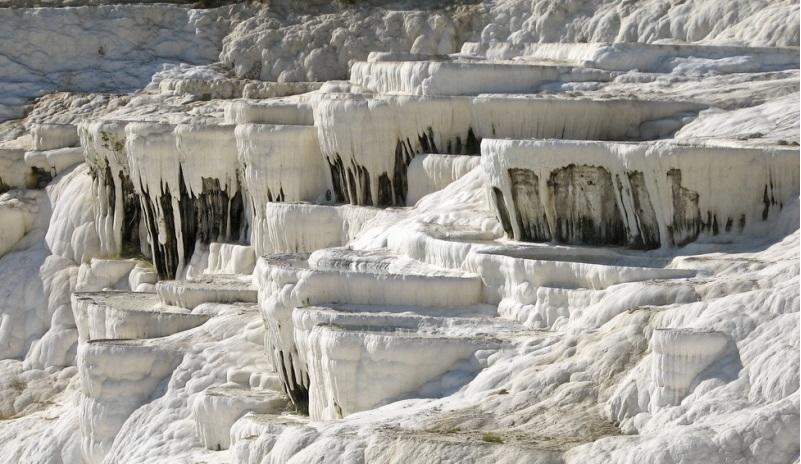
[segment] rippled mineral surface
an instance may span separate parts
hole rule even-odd
[[[276,0],[250,3],[229,1],[0,0],[0,462],[9,464],[278,463],[795,464],[799,455],[799,5],[785,0],[485,0]]]

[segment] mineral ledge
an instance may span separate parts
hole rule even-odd
[[[0,462],[9,464],[270,463],[798,464],[799,453],[799,5],[783,0],[602,1],[565,0],[387,0],[164,3],[93,0],[0,0]]]

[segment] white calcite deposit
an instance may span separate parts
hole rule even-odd
[[[409,165],[407,175],[408,183],[407,204],[413,205],[424,196],[442,189],[463,176],[479,165],[481,158],[476,156],[459,155],[423,154],[415,157]]]
[[[254,244],[258,256],[283,253],[308,253],[324,248],[345,245],[357,236],[373,220],[378,217],[391,217],[394,212],[374,207],[350,205],[322,205],[307,203],[268,203],[264,207],[264,222],[258,230],[254,229]]]
[[[294,125],[313,125],[313,114],[312,107],[308,102],[307,96],[301,95],[296,97],[278,98],[273,98],[261,100],[244,99],[227,102],[224,109],[224,118],[226,122],[236,124],[244,124],[248,123],[261,124]]]
[[[82,396],[80,400],[80,421],[82,437],[82,454],[87,463],[101,463],[110,450],[114,438],[130,414],[147,400],[165,376],[172,372],[180,361],[177,353],[155,346],[120,340],[96,340],[83,344],[78,355],[78,366],[80,374]]]
[[[720,45],[638,43],[632,42],[555,43],[490,41],[463,44],[461,54],[468,56],[486,58],[492,60],[503,60],[516,58],[522,61],[551,62],[591,67],[603,70],[624,72],[634,69],[645,72],[663,73],[695,71],[700,72],[711,69],[721,72],[753,72],[765,69],[791,69],[799,66],[799,58],[792,47],[743,47]]]
[[[123,121],[91,121],[79,124],[79,132],[85,155],[86,163],[93,172],[93,184],[92,193],[98,198],[94,204],[95,218],[94,222],[104,255],[116,255],[124,253],[123,248],[124,243],[135,252],[150,250],[146,243],[138,244],[140,236],[140,216],[138,206],[139,200],[134,195],[134,188],[130,178],[130,164],[127,157],[125,129],[127,123]]]
[[[164,123],[131,123],[126,126],[126,145],[134,193],[141,197],[142,216],[151,236],[151,251],[157,270],[162,277],[173,277],[183,273],[190,260],[196,240],[208,243],[212,241],[235,240],[241,238],[244,225],[242,198],[238,176],[237,147],[234,136],[234,127],[225,125],[199,126],[184,124],[175,125]]]
[[[308,367],[310,388],[309,414],[312,419],[336,419],[357,412],[374,408],[405,396],[423,395],[454,387],[481,367],[484,360],[480,352],[500,347],[501,340],[486,335],[481,329],[487,329],[491,319],[467,319],[467,316],[490,315],[491,311],[475,306],[443,308],[414,306],[336,306],[331,308],[317,307],[296,308],[293,314],[294,337],[298,351]],[[434,346],[438,356],[429,357],[422,354]],[[400,378],[393,374],[399,369],[409,373]],[[496,327],[498,337],[506,330]],[[449,334],[447,328],[456,329]],[[433,385],[428,383],[437,378]]]
[[[80,341],[111,339],[133,339],[156,338],[182,331],[198,326],[207,320],[208,316],[200,314],[191,314],[187,309],[162,305],[155,293],[111,291],[105,292],[74,292],[72,299],[72,306]]]
[[[265,221],[264,209],[270,202],[299,201],[313,201],[325,195],[332,197],[323,166],[317,140],[317,131],[313,126],[301,125],[239,124],[236,129],[237,145],[243,170],[242,176],[250,198],[256,229]]]
[[[84,150],[80,147],[67,147],[43,151],[29,151],[25,153],[24,158],[26,165],[39,170],[54,177],[68,168],[84,162]]]
[[[77,129],[74,125],[68,124],[33,124],[30,129],[32,140],[32,149],[39,151],[44,151],[67,147],[79,146],[79,139]]]
[[[251,276],[247,276],[231,274],[214,274],[187,281],[161,280],[156,285],[156,290],[162,303],[192,309],[203,303],[210,302],[230,303],[239,302],[246,302],[255,303],[257,299],[257,290],[252,284]]]
[[[0,189],[5,191],[11,188],[23,188],[32,187],[37,183],[33,172],[31,168],[25,161],[25,150],[21,148],[4,148],[0,147]]]
[[[473,62],[451,61],[446,59],[435,61],[386,61],[354,63],[351,69],[351,82],[375,93],[423,95],[475,95],[481,93],[533,93],[546,83],[556,81],[580,82],[589,81],[608,81],[613,76],[606,72],[589,68],[575,68],[515,63]]]
[[[287,398],[281,393],[274,390],[253,390],[234,384],[213,388],[209,388],[197,395],[192,406],[192,413],[197,429],[200,440],[206,448],[218,451],[229,448],[231,427],[235,422],[248,412],[258,414],[281,413],[287,406]]]
[[[793,2],[752,0],[669,2],[542,0],[351,2],[277,0],[202,8],[189,2],[112,5],[104,0],[0,0],[0,463],[73,464],[189,463],[274,464],[324,463],[787,464],[799,462],[799,6]]]
[[[696,239],[701,232],[710,235],[737,233],[765,235],[786,204],[798,196],[798,171],[799,155],[797,149],[769,149],[672,145],[666,142],[633,144],[592,142],[483,140],[482,145],[482,165],[492,189],[490,193],[507,232],[517,240],[541,242],[554,241],[567,243],[625,244],[648,248],[685,244]],[[708,180],[713,178],[726,178],[713,186]]]
[[[0,75],[0,120],[22,117],[29,98],[60,90],[91,92],[127,91],[143,87],[163,64],[181,62],[200,64],[215,61],[220,48],[220,39],[230,30],[232,10],[226,9],[208,11],[196,10],[168,4],[155,8],[137,4],[125,5],[98,4],[85,8],[41,8],[15,8],[20,2],[4,3],[0,16],[0,40],[3,44],[3,69]]]
[[[723,354],[729,343],[729,339],[724,333],[712,331],[703,331],[687,329],[656,329],[652,338],[653,363],[652,378],[656,388],[652,395],[654,408],[678,405],[695,384],[697,376],[718,359]]]
[[[4,255],[10,250],[33,228],[39,209],[39,204],[41,200],[41,194],[38,192],[19,190],[13,190],[0,195],[0,224],[2,224],[2,232],[0,235],[0,256]]]
[[[480,95],[476,97],[354,95],[337,93],[320,97],[315,107],[315,123],[318,127],[321,151],[330,165],[335,198],[351,203],[382,206],[395,204],[404,206],[408,189],[408,166],[417,154],[426,153],[479,155],[481,138],[554,138],[588,140],[635,140],[650,139],[668,135],[680,127],[684,119],[702,107],[690,102],[663,102],[611,99],[571,99],[525,95]],[[483,90],[493,92],[491,80]]]

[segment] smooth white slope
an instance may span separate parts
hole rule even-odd
[[[19,117],[31,98],[56,90],[91,91],[129,91],[146,86],[151,77],[164,63],[187,62],[194,64],[203,64],[216,61],[222,37],[230,31],[231,15],[229,8],[214,10],[191,10],[180,5],[104,5],[88,7],[42,8],[0,8],[0,121]]]

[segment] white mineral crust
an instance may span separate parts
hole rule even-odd
[[[486,0],[192,2],[116,4],[107,0],[0,0],[0,464],[287,463],[789,464],[799,462],[799,41],[799,5],[791,0],[668,1]]]

